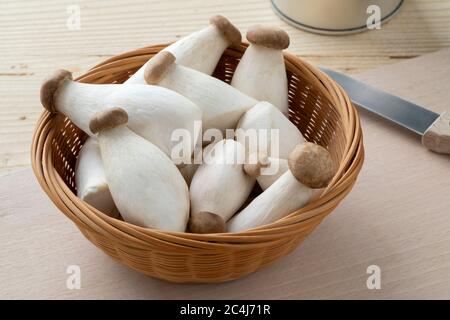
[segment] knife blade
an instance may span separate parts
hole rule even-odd
[[[324,68],[320,68],[341,86],[346,91],[353,103],[360,107],[402,126],[418,134],[423,135],[430,126],[439,118],[439,114],[424,108],[418,105],[400,98],[391,94],[382,91],[344,74]]]
[[[336,71],[324,68],[319,68],[340,85],[349,96],[352,102],[356,105],[408,129],[413,132],[422,136],[422,143],[429,149],[436,152],[450,154],[450,113],[439,114],[413,103],[373,87],[351,77]]]

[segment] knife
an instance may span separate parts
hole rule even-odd
[[[421,136],[423,145],[430,150],[439,153],[450,154],[450,112],[445,112],[440,115],[434,112],[413,103],[377,89],[344,74],[325,68],[320,69],[339,84],[349,96],[354,104],[401,126]]]

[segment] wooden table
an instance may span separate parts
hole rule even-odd
[[[277,25],[285,29],[291,36],[290,50],[315,64],[326,66],[351,73],[356,73],[430,52],[450,45],[450,2],[446,0],[407,0],[397,17],[377,30],[344,37],[323,36],[303,32],[284,23],[273,13],[269,0],[210,0],[133,1],[133,5],[120,0],[102,1],[79,0],[75,1],[13,0],[2,0],[0,6],[0,174],[29,165],[29,146],[34,125],[41,110],[38,95],[41,80],[52,71],[59,68],[66,68],[79,75],[98,62],[119,53],[152,44],[172,41],[205,25],[212,14],[219,13],[228,17],[244,32],[251,25],[260,23]],[[72,5],[79,5],[81,21],[79,30],[67,27]]]

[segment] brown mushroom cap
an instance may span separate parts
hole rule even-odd
[[[56,71],[50,76],[44,80],[40,90],[40,97],[41,103],[45,109],[52,113],[56,113],[57,111],[54,102],[54,97],[55,93],[61,85],[67,80],[73,80],[72,75],[69,71],[61,69]]]
[[[189,227],[189,231],[192,233],[206,234],[209,233],[222,233],[226,232],[226,224],[223,218],[216,214],[209,212],[199,212],[191,214],[188,225]]]
[[[174,63],[176,59],[174,55],[167,51],[161,51],[149,60],[144,73],[144,77],[147,83],[151,85],[155,85],[159,83],[163,78],[166,72],[170,66]]]
[[[289,156],[288,161],[288,165],[290,170],[297,180],[307,186],[316,189],[326,187],[336,173],[336,168],[328,150],[314,143],[306,142],[305,144],[301,144],[296,146]]]
[[[91,132],[95,134],[99,132],[104,130],[111,129],[120,125],[128,123],[128,114],[124,109],[120,108],[111,108],[97,113],[90,119],[89,128]]]
[[[249,156],[249,162],[244,164],[243,169],[246,174],[251,177],[259,177],[261,174],[261,169],[269,166],[269,160],[267,154],[266,154],[262,152],[254,154],[253,154]]]
[[[215,25],[223,34],[225,38],[229,41],[231,45],[235,45],[236,46],[241,44],[242,36],[240,32],[228,19],[223,16],[219,15],[215,15],[210,18],[210,24]]]
[[[250,43],[273,49],[281,50],[285,49],[289,46],[290,42],[289,35],[283,30],[279,28],[270,26],[265,26],[258,25],[250,27],[247,31],[246,38]]]

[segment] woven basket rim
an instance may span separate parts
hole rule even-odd
[[[253,248],[257,244],[263,245],[267,242],[282,242],[281,234],[297,231],[297,223],[308,220],[320,222],[326,214],[322,213],[323,208],[335,208],[339,203],[351,190],[361,169],[364,158],[364,150],[360,122],[358,114],[345,91],[327,75],[307,62],[291,53],[284,52],[286,64],[299,68],[316,80],[313,84],[321,89],[331,100],[340,102],[337,110],[347,125],[345,133],[346,141],[345,156],[340,165],[338,173],[328,187],[324,189],[320,197],[312,201],[304,207],[275,222],[241,232],[214,234],[197,234],[181,232],[166,231],[141,227],[109,217],[78,198],[70,189],[56,172],[52,164],[50,155],[52,137],[51,124],[54,115],[43,109],[34,133],[31,153],[32,159],[32,166],[38,181],[44,190],[61,211],[76,223],[89,227],[106,236],[116,238],[119,243],[121,239],[128,239],[147,247],[148,242],[141,239],[148,239],[160,241],[165,245],[179,245],[183,247],[214,249],[225,246],[232,249],[238,243],[242,249],[247,244]],[[110,58],[94,66],[84,74],[76,78],[77,81],[89,82],[91,76],[100,70],[113,69],[121,64],[123,59],[138,57],[148,57],[169,44],[157,44],[125,52]],[[231,55],[234,49],[229,47],[226,52]],[[248,43],[242,43],[240,50],[247,47]]]

